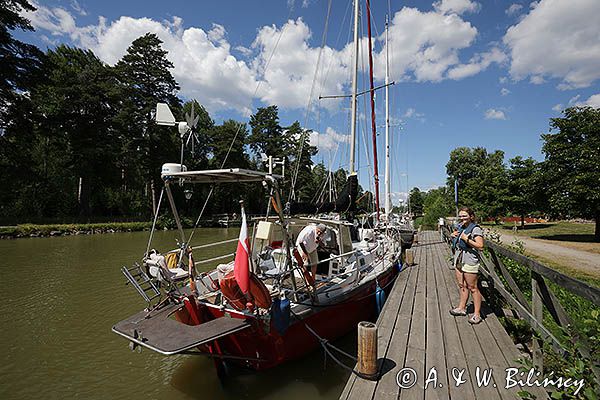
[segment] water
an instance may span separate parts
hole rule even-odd
[[[91,399],[196,399],[302,399],[306,398],[338,399],[348,377],[348,372],[328,360],[325,370],[322,351],[316,351],[301,359],[271,370],[259,373],[234,369],[228,380],[221,384],[211,360],[201,356],[162,356],[148,350],[130,352],[127,341],[111,332],[112,325],[144,307],[144,302],[134,289],[126,285],[119,267],[139,261],[146,248],[148,232],[8,240],[0,241],[1,300],[0,307],[0,340],[4,361],[0,366],[0,400],[33,398],[54,399],[72,398]],[[203,229],[196,232],[193,244],[209,243],[236,237],[238,233],[236,229]],[[176,231],[156,233],[153,246],[161,251],[175,248]],[[195,255],[198,260],[234,251],[235,242],[208,253]],[[355,352],[356,337],[354,332],[336,343],[349,352]]]

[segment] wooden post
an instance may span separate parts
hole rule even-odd
[[[405,252],[405,263],[410,266],[414,265],[414,251],[411,249],[407,249]]]
[[[363,321],[358,324],[358,372],[362,374],[365,379],[376,380],[378,375],[377,360],[377,328],[374,323]]]
[[[531,280],[532,284],[532,314],[535,320],[541,325],[543,325],[543,302],[540,288],[537,279],[543,279],[540,275],[532,271],[531,270],[532,278]],[[543,358],[542,349],[543,341],[539,340],[534,337],[532,342],[533,344],[533,364],[538,372],[543,373]]]

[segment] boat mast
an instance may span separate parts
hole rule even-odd
[[[351,120],[351,137],[350,160],[350,175],[356,175],[355,158],[356,126],[357,104],[357,86],[358,64],[358,59],[359,43],[358,38],[359,16],[359,0],[354,0],[354,64],[352,85],[351,106],[352,111]]]
[[[389,129],[390,125],[389,108],[389,53],[388,16],[386,16],[386,54],[385,73],[385,77],[386,119],[385,129],[386,145],[385,181],[385,205],[386,221],[389,221],[389,216],[391,212],[391,198],[390,189],[391,191],[390,182],[390,134]]]
[[[375,94],[374,90],[373,73],[372,43],[371,27],[371,23],[370,0],[366,0],[367,12],[368,39],[369,65],[370,92],[371,110],[372,141],[374,161],[374,173],[375,195],[375,206],[377,221],[379,221],[379,185],[378,166],[376,130],[375,100],[374,99]]]

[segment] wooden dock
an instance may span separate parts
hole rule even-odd
[[[511,399],[520,398],[517,393],[525,389],[540,399],[549,397],[543,389],[535,387],[506,387],[507,368],[520,368],[518,360],[520,353],[492,311],[483,304],[482,310],[483,322],[473,326],[468,323],[467,317],[452,317],[448,311],[458,304],[458,291],[454,270],[450,268],[448,246],[440,240],[438,232],[424,232],[419,235],[419,245],[414,247],[415,265],[408,267],[401,272],[378,319],[378,354],[382,372],[378,381],[370,381],[351,375],[339,399],[343,400],[394,399]],[[522,376],[515,376],[515,379],[527,379]]]

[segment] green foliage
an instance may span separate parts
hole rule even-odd
[[[543,165],[543,172],[548,191],[550,207],[556,214],[596,219],[595,239],[600,242],[600,191],[594,189],[600,187],[600,132],[600,109],[595,109],[591,107],[574,107],[564,110],[564,117],[551,119],[550,125],[553,132],[541,136],[544,141],[542,150],[546,156]]]
[[[250,118],[251,133],[249,137],[249,142],[251,150],[259,157],[260,153],[264,153],[268,156],[277,157],[287,157],[289,145],[288,138],[284,133],[284,130],[279,123],[278,106],[273,105],[263,108],[258,108],[257,112]]]
[[[75,224],[49,224],[45,225],[29,224],[21,224],[16,226],[0,227],[0,236],[11,237],[16,238],[20,237],[41,236],[56,236],[114,232],[137,231],[148,230],[151,226],[151,222],[113,222],[111,223]]]
[[[411,212],[415,215],[422,215],[424,210],[423,211],[424,203],[424,197],[423,192],[421,192],[418,187],[414,187],[409,194],[409,201]]]
[[[317,154],[317,148],[310,145],[310,130],[303,130],[297,120],[286,130],[287,143],[293,143],[290,147],[292,157],[290,160],[291,170],[289,175],[293,181],[294,177],[296,182],[291,182],[290,190],[293,190],[292,199],[301,202],[309,202],[316,196],[318,188],[315,184],[321,180],[313,176],[312,168],[313,164],[312,157]]]
[[[599,390],[599,383],[594,381],[594,376],[590,366],[600,366],[600,308],[587,300],[575,295],[550,281],[545,281],[561,304],[573,323],[562,329],[553,319],[547,309],[544,309],[543,323],[561,342],[567,352],[566,356],[556,354],[548,343],[544,343],[544,370],[548,373],[553,371],[555,376],[560,376],[573,379],[584,379],[586,385],[584,390],[574,397],[573,388],[553,389],[552,397],[559,399],[575,398],[580,399],[595,399],[592,395]],[[500,257],[510,274],[527,299],[531,300],[531,275],[528,269],[508,258]],[[502,324],[517,342],[528,343],[535,334],[526,321],[507,317],[501,319]],[[486,300],[496,308],[506,306],[506,302],[498,295],[493,292],[486,295]],[[584,342],[589,348],[591,359],[583,358],[578,350]],[[522,244],[517,242],[512,249],[522,253]]]
[[[486,149],[477,147],[473,149],[462,147],[453,150],[450,154],[450,158],[446,166],[448,178],[447,183],[449,187],[454,187],[454,181],[458,178],[459,186],[459,206],[468,206],[477,211],[479,218],[484,219],[491,217],[495,218],[503,215],[507,209],[508,183],[508,178],[504,162],[504,152],[498,150],[489,154]]]
[[[162,41],[154,34],[149,33],[133,41],[124,56],[115,66],[116,75],[120,83],[119,90],[122,101],[115,119],[120,135],[120,143],[119,166],[122,172],[122,183],[125,190],[143,192],[148,197],[146,216],[151,209],[153,196],[156,200],[156,185],[160,180],[160,169],[165,160],[179,160],[180,139],[175,129],[155,125],[153,118],[153,112],[158,102],[167,103],[175,115],[180,115],[180,101],[175,95],[179,87],[170,72],[174,65],[167,59],[167,52],[161,48]]]
[[[424,212],[423,225],[428,227],[431,229],[436,229],[440,217],[444,218],[453,214],[453,200],[450,191],[445,187],[440,187],[442,188],[433,189],[427,192],[425,196],[423,208]]]
[[[10,123],[10,118],[6,117],[10,114],[10,105],[23,100],[27,102],[27,97],[23,92],[29,90],[37,80],[41,78],[43,54],[37,47],[14,39],[11,32],[17,29],[25,31],[33,30],[29,21],[23,17],[23,12],[37,10],[26,0],[3,0],[0,9],[0,60],[2,60],[0,71],[0,122],[0,128],[6,128]]]
[[[510,160],[510,167],[508,171],[508,185],[507,207],[513,213],[521,216],[521,226],[524,226],[524,216],[535,211],[544,209],[545,192],[540,168],[540,164],[531,158],[523,159],[520,155]]]

